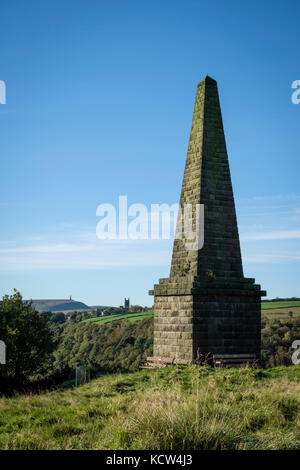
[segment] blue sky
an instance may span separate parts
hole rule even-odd
[[[168,276],[172,246],[172,241],[101,241],[96,238],[96,208],[101,203],[117,204],[119,195],[128,195],[128,204],[176,203],[179,199],[197,82],[208,73],[218,82],[240,233],[245,276],[256,278],[270,297],[299,295],[300,242],[299,137],[300,105],[291,104],[292,82],[300,78],[299,61],[299,2],[268,0],[235,1],[163,0],[54,0],[50,2],[1,0],[0,50],[1,54],[0,79],[6,81],[7,103],[0,106],[1,139],[0,242],[0,295],[11,293],[14,286],[27,298],[65,298],[70,295],[89,304],[122,304],[124,296],[130,296],[132,303],[151,305],[153,300],[147,292],[159,278]]]

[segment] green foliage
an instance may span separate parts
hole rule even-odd
[[[19,386],[25,382],[34,374],[44,373],[50,359],[55,346],[54,337],[50,329],[47,319],[47,314],[40,314],[32,308],[30,302],[24,302],[20,293],[16,291],[12,296],[5,295],[0,303],[0,339],[6,343],[6,364],[0,366],[1,391],[5,390],[8,385]]]
[[[48,313],[48,320],[52,323],[57,324],[61,324],[65,322],[66,320],[66,316],[65,314],[61,312],[56,312],[58,313]]]
[[[265,317],[262,322],[262,343],[261,347],[262,365],[265,367],[271,367],[281,365],[287,366],[291,365],[291,358],[293,351],[291,348],[293,341],[299,339],[300,323],[300,318],[288,318],[285,320],[278,320],[280,319],[271,320]]]
[[[105,369],[114,370],[132,370],[137,369],[145,357],[152,354],[153,332],[153,318],[146,318],[135,323],[131,323],[126,319],[121,321],[117,321],[101,324],[93,322],[81,322],[77,324],[70,323],[66,324],[60,335],[58,348],[55,352],[55,369],[58,370],[68,367],[72,369],[79,365],[88,365],[96,371]]]

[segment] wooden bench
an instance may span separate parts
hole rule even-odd
[[[214,354],[213,357],[214,366],[217,367],[223,367],[227,368],[232,367],[242,367],[246,365],[253,365],[256,361],[257,363],[257,356],[254,354]]]
[[[144,365],[140,366],[141,369],[145,369],[162,368],[168,367],[174,364],[174,358],[153,357],[147,357]]]

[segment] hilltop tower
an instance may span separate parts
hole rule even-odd
[[[260,358],[261,296],[267,295],[253,279],[244,278],[233,193],[222,118],[216,81],[207,76],[198,84],[179,206],[183,209],[185,204],[191,204],[194,209],[198,203],[204,205],[204,243],[202,248],[190,250],[184,237],[174,240],[171,268],[169,278],[161,279],[149,293],[154,296],[154,356],[174,358],[179,363],[191,363],[199,354],[226,355],[251,355]],[[178,217],[176,233],[180,232],[181,221]]]

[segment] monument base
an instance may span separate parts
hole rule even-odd
[[[260,286],[254,284],[254,280],[245,278],[228,281],[201,280],[194,278],[192,283],[185,279],[181,281],[170,279],[160,279],[160,284],[155,286],[149,293],[154,295],[154,356],[174,358],[176,363],[188,364],[208,355],[231,354],[254,355],[258,361],[260,357],[261,297],[265,292],[260,290]],[[177,293],[174,287],[177,284]]]

